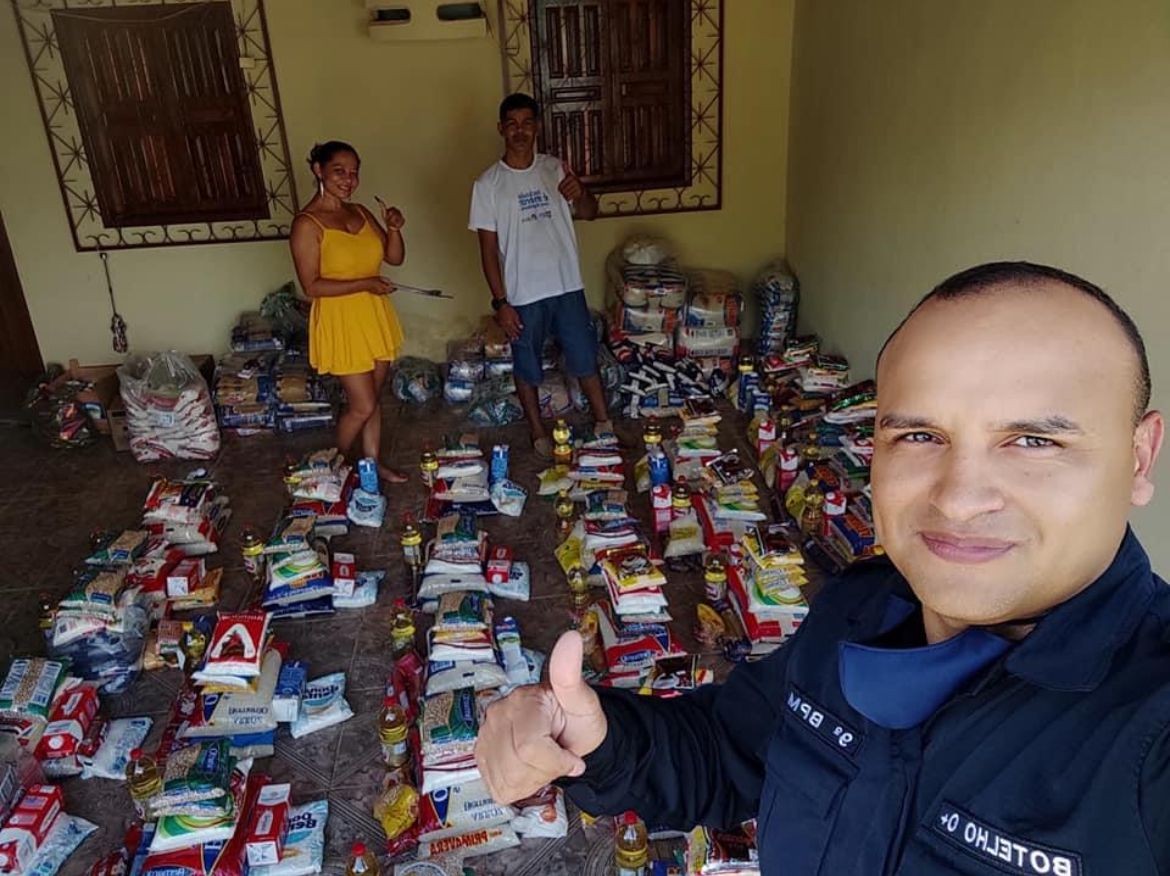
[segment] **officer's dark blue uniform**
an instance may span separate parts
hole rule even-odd
[[[673,700],[651,700],[620,691],[599,691],[611,731],[580,779],[564,783],[583,810],[599,814],[634,808],[650,823],[683,828],[698,824],[727,827],[757,815],[761,864],[765,874],[856,876],[954,874],[1047,874],[1077,876],[1168,874],[1170,865],[1170,589],[1153,573],[1138,540],[1129,532],[1109,570],[1087,589],[1049,612],[1023,641],[988,653],[981,638],[963,650],[982,665],[962,667],[963,655],[917,651],[901,661],[921,631],[921,614],[906,581],[885,561],[862,566],[825,590],[794,640],[768,659],[737,668],[725,684]],[[923,719],[913,709],[938,692],[937,663],[966,679]],[[873,643],[874,649],[857,649],[845,643]]]

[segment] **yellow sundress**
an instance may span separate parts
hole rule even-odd
[[[405,336],[396,313],[386,296],[363,291],[345,295],[313,298],[309,323],[309,356],[311,365],[320,373],[343,375],[373,371],[375,361],[394,361],[398,356]],[[384,253],[382,241],[366,217],[361,229],[355,233],[327,227],[311,214],[304,213],[322,229],[320,252],[320,276],[325,279],[350,280],[379,275]]]

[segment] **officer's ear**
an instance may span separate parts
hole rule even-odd
[[[1135,429],[1134,436],[1134,472],[1131,493],[1131,503],[1135,506],[1145,506],[1153,499],[1155,486],[1152,479],[1152,473],[1161,449],[1165,432],[1165,423],[1162,414],[1156,411],[1152,411],[1145,414]]]

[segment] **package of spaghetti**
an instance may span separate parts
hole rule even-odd
[[[515,832],[508,825],[475,830],[466,834],[420,843],[419,848],[419,857],[424,859],[445,856],[456,852],[464,858],[472,858],[505,850],[520,845],[519,840]]]
[[[419,839],[424,842],[453,836],[480,828],[493,827],[510,822],[517,814],[513,807],[499,804],[493,799],[484,782],[480,780],[470,783],[452,786],[422,796],[419,802],[418,817]]]

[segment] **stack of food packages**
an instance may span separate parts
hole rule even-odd
[[[515,394],[511,345],[492,317],[485,317],[478,331],[468,338],[449,343],[443,393],[447,402],[454,405],[470,404],[468,416],[472,423],[482,426],[501,426],[522,419],[522,412]],[[588,408],[588,401],[577,378],[565,375],[561,366],[561,354],[554,338],[548,337],[542,350],[543,380],[536,390],[542,417],[553,420],[574,410],[583,411]],[[615,387],[620,381],[620,374],[603,367],[602,375]],[[593,325],[599,341],[604,330],[601,314],[593,314]],[[610,365],[613,358],[606,353]]]
[[[725,392],[740,348],[739,326],[743,300],[736,277],[722,270],[685,270],[679,267],[663,243],[635,238],[609,257],[607,264],[611,302],[607,338],[610,352],[625,369],[614,405],[633,417],[675,415],[686,399]]]
[[[274,412],[275,390],[272,372],[277,354],[260,352],[234,352],[221,357],[216,367],[214,397],[219,424],[222,429],[235,431],[239,434],[249,434],[274,428]]]
[[[757,820],[753,819],[732,830],[722,830],[704,827],[696,827],[687,835],[687,876],[757,876],[760,872],[757,843]]]
[[[145,500],[142,524],[138,529],[98,531],[91,538],[92,552],[74,575],[69,593],[56,604],[43,597],[41,620],[50,657],[69,662],[73,674],[97,683],[105,693],[121,693],[130,687],[155,647],[150,631],[151,620],[168,615],[171,609],[214,605],[218,599],[222,569],[208,569],[206,555],[217,552],[219,540],[231,513],[227,497],[219,494],[213,481],[203,478],[178,481],[156,478]]]
[[[363,491],[357,484],[358,478],[335,447],[309,453],[284,471],[291,501],[266,542],[253,548],[258,557],[252,574],[265,585],[260,603],[277,620],[330,615],[337,609],[365,608],[375,603],[385,572],[357,570],[354,554],[331,550],[330,539],[348,533],[349,524],[381,526],[387,499],[382,495]]]
[[[380,728],[387,771],[386,788],[373,809],[384,828],[392,856],[416,850],[416,856],[441,866],[516,846],[520,836],[557,837],[566,835],[568,824],[561,790],[551,787],[512,807],[493,802],[473,757],[476,738],[486,707],[515,687],[539,682],[545,657],[522,646],[519,626],[513,617],[499,617],[492,598],[528,600],[529,576],[527,565],[513,560],[510,548],[490,545],[473,509],[456,504],[437,519],[434,538],[428,542],[418,593],[419,608],[435,617],[427,636],[426,665],[411,649],[413,638],[398,643],[399,653],[389,679]]]
[[[556,511],[564,538],[556,550],[557,559],[568,580],[578,618],[578,627],[585,640],[585,671],[592,680],[608,685],[639,688],[653,671],[657,660],[686,654],[671,635],[665,577],[653,545],[628,510],[625,459],[613,434],[587,435],[575,442],[568,459],[540,474],[541,494],[556,495]]]
[[[172,351],[164,351],[145,357],[133,356],[117,369],[121,397],[126,409],[126,421],[130,447],[136,461],[147,462],[168,459],[212,459],[220,450],[220,435],[210,392],[203,376],[188,356]]]
[[[329,378],[319,375],[310,365],[306,354],[299,350],[286,350],[280,354],[274,366],[273,376],[275,409],[274,414],[277,429],[288,433],[319,428],[331,428],[335,423],[333,396],[334,388]]]
[[[477,515],[493,515],[499,513],[513,517],[521,516],[527,497],[527,490],[508,478],[509,445],[494,445],[490,465],[485,459],[476,433],[442,435],[437,450],[425,449],[422,462],[423,477],[430,490],[423,517],[425,521],[434,522],[450,511],[463,509]]]
[[[55,873],[97,826],[64,812],[64,798],[60,786],[45,783],[46,776],[57,778],[83,774],[83,763],[106,763],[113,757],[99,730],[96,715],[99,704],[96,685],[68,676],[66,664],[41,658],[18,658],[12,662],[0,690],[0,724],[6,732],[0,738],[0,873]]]
[[[231,351],[217,363],[215,382],[215,402],[220,426],[243,435],[276,428],[286,432],[333,426],[334,408],[331,397],[331,383],[311,368],[303,351],[289,345],[264,317],[255,312],[243,313],[231,333]]]
[[[763,268],[752,283],[752,290],[756,298],[759,311],[759,322],[756,335],[756,351],[759,356],[770,356],[782,354],[795,334],[799,301],[799,283],[784,260],[777,259]]]
[[[876,386],[869,380],[849,384],[849,365],[843,358],[821,354],[819,338],[809,336],[794,339],[780,355],[764,357],[739,376],[736,398],[742,410],[755,413],[748,434],[759,455],[760,467],[768,487],[775,487],[781,507],[810,540],[813,557],[834,571],[881,552],[875,540],[870,499],[869,472],[873,451],[873,427],[876,414]]]
[[[103,861],[101,873],[130,871],[157,876],[177,871],[201,875],[258,873],[288,876],[321,872],[327,806],[322,800],[292,807],[289,785],[273,784],[270,778],[252,769],[254,759],[273,755],[278,723],[288,723],[294,738],[342,722],[354,714],[344,699],[344,681],[330,676],[307,683],[305,663],[285,660],[287,647],[272,638],[270,614],[260,609],[201,616],[185,631],[183,651],[190,675],[174,701],[168,722],[152,755],[140,750],[149,722],[139,737],[120,746],[120,773],[110,777],[126,779],[143,825],[131,828],[123,849]]]
[[[709,605],[699,607],[698,637],[707,645],[721,644],[727,657],[735,660],[765,656],[793,634],[807,613],[807,604],[799,588],[807,583],[799,566],[804,562],[798,551],[784,560],[793,564],[792,577],[783,579],[773,567],[774,557],[757,549],[761,532],[778,533],[761,504],[761,493],[753,479],[754,470],[741,459],[738,450],[723,451],[719,446],[718,426],[721,416],[710,400],[688,403],[683,413],[683,428],[675,438],[665,441],[663,451],[652,448],[649,455],[664,454],[674,485],[660,476],[651,489],[656,518],[666,530],[665,558],[672,563],[698,562],[705,552],[706,593]]]

